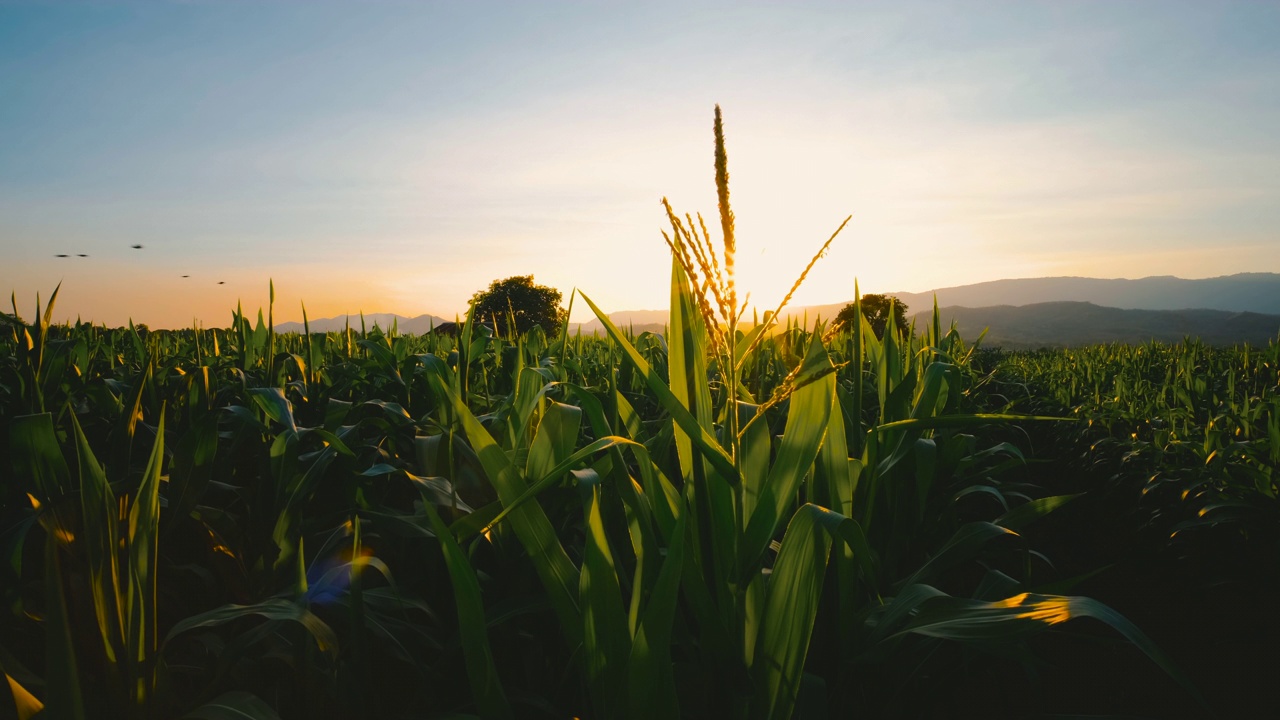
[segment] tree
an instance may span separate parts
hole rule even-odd
[[[878,294],[869,294],[860,296],[862,311],[872,328],[877,338],[882,338],[888,320],[890,303],[892,303],[894,320],[900,331],[907,332],[909,328],[906,318],[907,306],[899,301],[895,297]],[[855,318],[855,303],[850,303],[844,307],[836,317],[836,324],[845,325]]]
[[[559,307],[563,294],[554,288],[534,284],[532,275],[510,277],[504,280],[492,282],[487,290],[476,292],[471,299],[476,321],[492,321],[500,333],[509,334],[509,317],[514,315],[516,332],[523,333],[535,326],[541,326],[548,336],[555,335],[567,312]]]

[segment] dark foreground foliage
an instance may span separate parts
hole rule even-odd
[[[1261,601],[1275,572],[1276,349],[1219,351],[1192,344],[1002,356],[980,355],[933,327],[918,337],[782,329],[742,358],[734,404],[678,267],[675,312],[667,335],[548,338],[538,329],[511,343],[471,323],[458,336],[396,337],[380,331],[278,336],[238,315],[234,329],[152,333],[31,323],[8,330],[0,346],[1,508],[6,614],[0,655],[15,708],[44,706],[48,717],[216,717],[220,705],[257,717],[421,716],[606,717],[845,717],[851,707],[876,716],[947,716],[957,703],[1025,714],[1077,709],[1080,702],[1140,714],[1126,694],[1082,670],[1092,664],[1121,668],[1186,717],[1204,713],[1167,656],[1112,607],[1072,592],[1087,590],[1166,635],[1165,649],[1183,649],[1158,608]],[[1060,623],[1081,616],[1109,623],[1059,637]],[[1244,607],[1220,606],[1201,625],[1220,628]],[[1147,593],[1114,573],[1143,563]],[[725,439],[725,408],[739,413],[738,443]],[[1208,664],[1175,652],[1181,667]],[[1081,420],[1028,421],[1026,414]]]
[[[495,334],[473,313],[456,333],[401,338],[393,330],[276,336],[271,321],[236,314],[231,330],[152,331],[50,325],[53,304],[29,324],[14,318],[0,325],[0,582],[7,611],[0,622],[0,714],[52,718],[746,718],[939,717],[1089,712],[1206,716],[1199,691],[1146,633],[1110,605],[1080,592],[1091,584],[1129,613],[1159,621],[1150,608],[1196,608],[1199,578],[1221,578],[1233,598],[1268,586],[1276,556],[1277,348],[1214,353],[1193,344],[1008,357],[979,355],[937,316],[917,335],[889,322],[878,336],[856,302],[848,328],[745,326],[733,279],[734,229],[720,109],[714,123],[722,252],[713,247],[703,222],[671,211],[671,315],[664,334],[625,335],[583,294],[607,336],[570,337],[554,322]],[[1172,601],[1128,581],[1140,561]],[[1190,585],[1170,574],[1187,557],[1197,570]],[[1201,625],[1227,630],[1232,605]],[[1100,680],[1081,668],[1111,668]]]

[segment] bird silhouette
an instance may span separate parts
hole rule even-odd
[[[225,283],[225,281],[219,281],[218,284],[220,285],[224,285]]]
[[[70,256],[66,254],[65,254],[58,254],[54,256],[60,258],[66,258]]]
[[[89,257],[87,254],[78,254],[77,257],[84,258]]]
[[[135,245],[131,245],[132,249],[142,249],[144,245],[138,244],[133,244]]]
[[[188,278],[191,276],[187,275],[183,275],[180,277],[184,278]]]

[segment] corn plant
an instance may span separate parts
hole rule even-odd
[[[893,652],[910,635],[972,642],[1022,635],[1076,617],[1096,617],[1110,624],[1173,672],[1143,634],[1117,614],[1095,601],[1030,592],[1018,580],[998,572],[974,599],[955,598],[929,585],[951,566],[973,558],[992,540],[1008,536],[1069,499],[1047,497],[1010,510],[993,522],[961,524],[930,560],[908,545],[933,517],[941,476],[1009,449],[974,452],[973,438],[952,431],[1016,418],[959,412],[961,373],[946,352],[935,317],[930,346],[914,352],[891,332],[879,343],[864,325],[853,341],[872,366],[878,421],[863,434],[859,407],[852,415],[863,456],[850,458],[836,367],[819,332],[807,336],[801,359],[759,403],[741,376],[770,327],[736,331],[740,311],[734,302],[732,225],[721,123],[716,113],[716,154],[725,262],[718,263],[702,222],[671,213],[672,297],[664,378],[591,300],[582,295],[648,394],[669,419],[656,433],[645,427],[615,383],[604,389],[604,399],[572,389],[576,407],[546,400],[558,384],[533,370],[522,369],[510,413],[485,427],[456,390],[458,380],[437,363],[436,391],[447,401],[441,424],[458,426],[478,455],[503,509],[482,527],[466,522],[460,540],[506,531],[516,536],[537,573],[587,693],[573,712],[600,717],[671,717],[676,715],[790,718],[807,689],[812,703],[868,654]],[[567,483],[578,488],[583,512],[581,549],[564,546],[538,496]],[[824,670],[807,669],[817,617],[825,599],[842,620],[835,662]],[[468,646],[469,664],[485,669],[474,681],[476,693],[495,681],[485,646]],[[585,413],[597,440],[574,451]],[[824,589],[833,543],[838,589]],[[779,439],[770,426],[770,410],[785,407]],[[861,387],[861,356],[855,383]]]
[[[1041,353],[1010,353],[996,361],[1017,403],[1080,418],[1080,424],[1062,427],[1052,438],[1052,448],[1091,477],[1099,475],[1115,512],[1135,513],[1136,534],[1179,554],[1199,557],[1207,567],[1226,570],[1222,557],[1253,557],[1266,567],[1280,554],[1280,539],[1275,532],[1280,513],[1276,470],[1280,453],[1280,343],[1264,347],[1215,348],[1193,340],[1175,344],[1150,343],[1139,346],[1104,345]],[[1242,562],[1239,567],[1249,575],[1252,563]]]
[[[311,333],[281,334],[274,329],[274,300],[252,320],[238,306],[228,327],[161,332],[51,323],[53,299],[29,326],[14,313],[0,323],[0,542],[6,615],[0,623],[0,707],[24,717],[324,717],[344,715],[531,717],[818,717],[851,706],[875,715],[920,713],[943,697],[951,649],[1017,653],[1027,637],[1077,617],[1100,618],[1174,672],[1140,631],[1099,602],[1065,595],[1023,533],[1034,521],[1075,500],[1026,482],[1015,427],[1075,428],[1037,417],[1087,415],[1113,436],[1127,429],[1128,415],[1081,410],[1082,399],[1015,414],[994,392],[1010,393],[936,312],[921,334],[783,319],[792,294],[840,230],[823,243],[782,302],[749,323],[733,270],[737,251],[722,119],[717,109],[713,130],[720,240],[714,243],[703,217],[666,210],[671,258],[671,315],[661,335],[616,327],[585,294],[577,293],[606,327],[602,337],[536,332],[498,336],[469,313],[456,336],[402,336],[394,325]],[[1275,418],[1267,397],[1235,389],[1198,381],[1209,354],[1189,351],[1162,396],[1182,405],[1152,437],[1170,457],[1186,451],[1256,488]],[[1107,366],[1055,383],[1103,398],[1102,379],[1124,375]],[[1144,379],[1124,377],[1126,402],[1158,404]],[[1243,366],[1256,377],[1274,373],[1274,356],[1255,352]],[[1189,428],[1207,428],[1205,437],[1189,448]]]

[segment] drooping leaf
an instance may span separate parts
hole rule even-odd
[[[997,538],[1018,535],[1013,530],[989,522],[971,522],[960,527],[934,555],[911,575],[900,583],[901,587],[931,582],[940,572],[953,566],[962,561],[971,559],[989,542]]]
[[[262,602],[250,605],[228,604],[184,619],[175,624],[163,641],[166,645],[185,633],[198,629],[216,627],[248,617],[259,617],[271,622],[297,623],[310,634],[319,650],[332,658],[336,658],[338,653],[338,639],[333,630],[307,607],[306,603],[284,598],[271,598]]]
[[[426,491],[419,482],[419,489],[432,528],[440,544],[452,582],[465,660],[474,698],[484,718],[500,718],[511,717],[511,711],[496,669],[488,639],[482,594],[475,572],[464,553],[434,508]]]
[[[183,720],[279,720],[279,715],[268,705],[254,694],[243,691],[228,691],[183,716]]]
[[[544,511],[536,502],[526,502],[510,513],[510,522],[529,555],[550,598],[568,640],[574,646],[581,641],[581,618],[578,602],[579,571],[569,559]],[[434,388],[452,407],[494,488],[505,505],[514,504],[528,488],[528,484],[514,464],[453,389],[445,386],[437,374]]]
[[[584,653],[589,685],[596,709],[603,717],[616,717],[625,713],[626,684],[627,676],[626,661],[631,651],[631,640],[613,553],[609,546],[600,505],[600,478],[598,473],[590,468],[574,472],[584,503],[584,524],[587,535],[580,584],[579,604],[582,609]]]
[[[996,520],[996,524],[1016,532],[1023,529],[1034,521],[1072,501],[1081,494],[1070,494],[1042,498],[1028,502],[1006,513]]]

